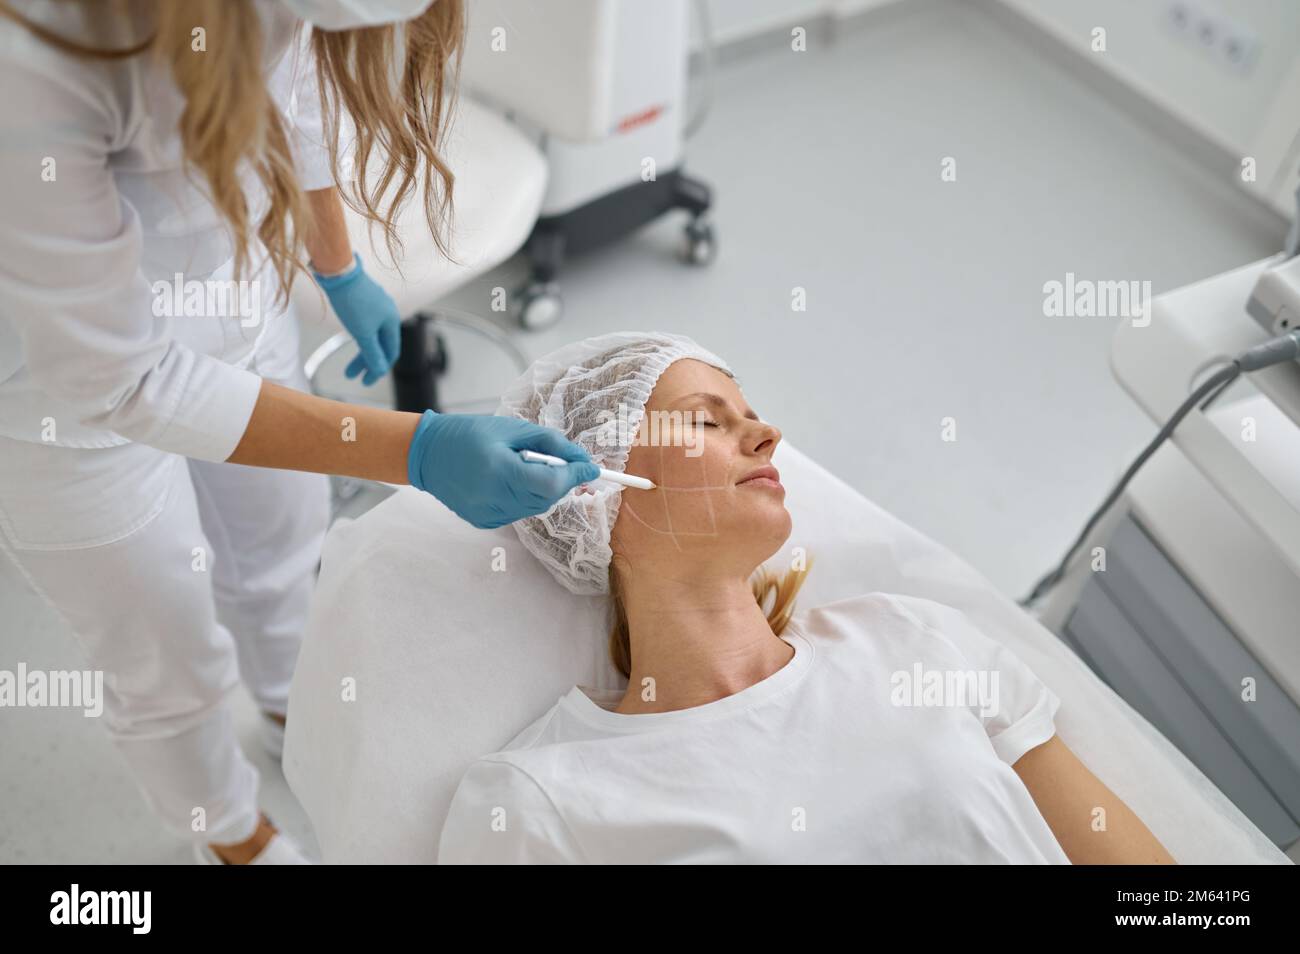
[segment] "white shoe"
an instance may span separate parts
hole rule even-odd
[[[278,761],[282,759],[285,733],[285,727],[276,720],[262,711],[261,718],[260,734],[265,751]]]
[[[297,844],[287,835],[277,832],[263,849],[249,864],[254,865],[308,865],[313,864],[301,851]]]
[[[282,832],[277,831],[260,853],[247,864],[254,865],[309,865],[313,863],[303,855],[296,843],[288,836]],[[227,864],[212,850],[210,845],[202,843],[194,843],[194,853],[198,864],[207,865],[223,865]]]

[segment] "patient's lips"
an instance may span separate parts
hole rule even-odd
[[[776,468],[770,465],[766,465],[753,470],[737,482],[737,486],[760,487],[774,488],[784,492],[784,488],[780,481],[779,473]]]

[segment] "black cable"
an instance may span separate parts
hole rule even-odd
[[[1179,407],[1127,470],[1100,506],[1096,509],[1075,541],[1055,568],[1040,579],[1027,596],[1018,602],[1023,607],[1029,607],[1061,580],[1077,552],[1100,521],[1119,498],[1137,472],[1151,456],[1169,437],[1183,419],[1199,402],[1202,409],[1207,407],[1244,373],[1254,372],[1280,363],[1300,359],[1300,328],[1244,351],[1200,385]]]
[[[1206,380],[1184,401],[1129,467],[1104,501],[1094,512],[1075,541],[1055,568],[1040,579],[1026,597],[1019,601],[1021,606],[1028,607],[1039,599],[1064,576],[1070,562],[1096,526],[1118,499],[1141,467],[1168,438],[1187,414],[1208,396],[1210,401],[1242,374],[1240,361],[1233,361]]]
[[[1216,390],[1204,399],[1204,400],[1199,406],[1200,411],[1204,411],[1214,404],[1222,394],[1225,391],[1236,381],[1236,376],[1224,382],[1217,390]]]

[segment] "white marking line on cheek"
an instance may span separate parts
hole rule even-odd
[[[667,498],[664,499],[665,516],[670,528],[665,530],[654,527],[638,514],[630,499],[623,500],[623,506],[631,516],[652,532],[673,537],[675,546],[682,551],[679,536],[718,537],[716,515],[713,510],[711,498],[705,497],[709,508],[710,524],[713,529],[709,531],[678,531],[673,529],[670,510]],[[697,493],[728,489],[726,485],[708,485],[697,487],[672,487],[656,486],[657,490],[679,493]],[[660,452],[660,472],[662,472],[662,462],[663,446],[658,448]],[[707,479],[707,466],[702,462],[705,478]]]
[[[665,518],[668,525],[667,533],[671,536],[675,546],[680,552],[682,548],[679,538],[673,531],[673,527],[670,508],[668,504],[667,496],[664,499],[664,508]],[[659,468],[658,473],[663,473],[663,448],[661,444],[659,447]]]
[[[711,495],[706,495],[705,498],[709,510],[710,524],[715,534],[717,533],[717,524],[716,515],[712,506],[712,500]],[[703,458],[701,458],[702,475],[707,485],[708,476],[707,471],[707,464]]]
[[[710,532],[703,532],[703,530],[661,530],[656,526],[650,526],[640,514],[629,499],[625,504],[625,509],[643,526],[652,533],[661,533],[666,537],[671,537],[675,539],[679,537],[715,537],[719,534],[714,530]],[[646,491],[646,493],[653,493],[653,491]]]

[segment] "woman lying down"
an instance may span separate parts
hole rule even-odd
[[[502,750],[475,761],[456,791],[441,837],[440,862],[625,863],[1165,863],[1173,860],[1135,814],[1086,769],[1054,732],[1057,698],[1018,658],[951,608],[920,599],[869,592],[791,617],[803,571],[750,582],[759,566],[781,548],[792,530],[783,487],[771,461],[782,433],[753,412],[725,363],[686,338],[663,334],[614,334],[571,345],[536,363],[505,397],[503,411],[563,431],[605,467],[650,478],[656,490],[586,488],[543,515],[515,524],[524,543],[565,587],[578,594],[609,594],[613,607],[612,657],[629,682],[625,693],[574,688]],[[918,672],[943,674],[949,693],[924,699],[899,685]]]

